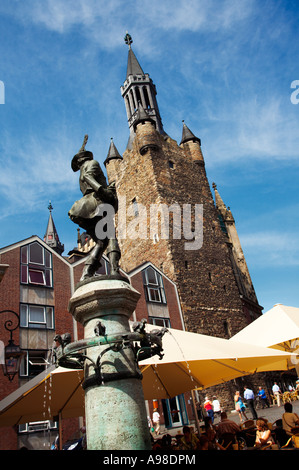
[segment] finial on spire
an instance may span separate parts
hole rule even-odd
[[[49,201],[48,208],[48,209],[50,212],[50,214],[53,209],[53,205],[52,207],[51,201]]]
[[[131,47],[131,45],[133,41],[132,38],[128,32],[127,30],[126,33],[126,34],[124,38],[125,43],[129,46],[129,50]]]
[[[217,186],[214,181],[212,184],[213,189],[216,190],[217,188]]]

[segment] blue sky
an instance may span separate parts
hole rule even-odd
[[[25,0],[0,0],[0,79],[5,87],[5,104],[0,104],[0,155],[1,161],[0,184],[0,247],[5,246],[35,234],[43,238],[48,218],[47,202],[52,201],[54,220],[66,253],[76,245],[76,227],[68,218],[67,213],[74,201],[79,198],[78,177],[70,168],[71,157],[79,150],[85,133],[89,134],[88,147],[101,164],[105,160],[112,136],[120,153],[124,153],[129,134],[124,103],[120,91],[126,76],[128,50],[123,39],[127,29],[133,38],[133,49],[144,71],[150,74],[157,88],[157,98],[165,131],[180,143],[183,118],[191,130],[200,138],[210,185],[214,180],[225,203],[231,208],[258,298],[266,311],[276,303],[298,306],[299,266],[298,216],[299,144],[299,105],[291,102],[292,82],[299,79],[298,1],[261,0],[181,0],[125,0]]]

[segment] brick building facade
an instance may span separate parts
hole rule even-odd
[[[94,247],[85,233],[78,236],[78,246],[64,257],[56,243],[48,244],[49,223],[44,241],[37,235],[0,249],[0,262],[7,270],[1,278],[0,289],[0,310],[12,310],[20,314],[20,327],[13,332],[14,343],[19,345],[25,354],[21,364],[20,373],[10,382],[1,372],[0,379],[0,401],[47,368],[49,364],[54,335],[70,332],[73,341],[83,338],[83,326],[74,321],[68,310],[68,302],[81,276],[86,255]],[[128,277],[133,287],[142,294],[131,319],[138,322],[144,318],[151,324],[184,329],[183,319],[176,284],[151,262],[147,262],[126,273],[122,270],[122,274]],[[24,446],[30,449],[48,449],[58,433],[58,422],[45,422],[29,423],[11,428],[0,428],[0,450],[13,450]],[[164,400],[162,404],[164,411],[162,422],[169,426],[186,424],[192,416],[192,410],[187,397],[181,396],[168,400]],[[80,436],[80,429],[85,420],[81,418],[63,419],[63,443],[69,440]],[[1,333],[0,340],[7,345],[10,333],[4,329],[4,322],[12,317],[8,314],[0,316]],[[102,264],[98,274],[109,274],[109,262],[107,257],[103,255]],[[171,412],[174,408],[179,409],[174,422]],[[148,414],[152,415],[153,403],[147,404]],[[55,237],[59,239],[55,228]],[[49,221],[53,218],[50,212]]]

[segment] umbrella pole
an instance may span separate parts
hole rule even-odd
[[[200,425],[197,413],[196,404],[194,394],[194,390],[191,390],[191,394],[192,398],[193,406],[195,417],[196,424],[198,432],[198,435],[202,434],[201,433]]]

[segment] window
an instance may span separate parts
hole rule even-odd
[[[155,317],[148,317],[148,323],[154,325],[161,327],[171,328],[170,320],[169,318]]]
[[[22,360],[20,370],[20,376],[23,376],[31,378],[34,377],[44,371],[49,364],[47,360],[48,355],[48,351],[44,350],[29,350]]]
[[[231,334],[229,322],[225,320],[223,323],[224,332],[226,336],[227,337],[231,337]]]
[[[135,197],[132,201],[133,208],[133,212],[135,217],[138,217],[139,213],[138,204],[136,199]]]
[[[52,258],[51,253],[44,248],[37,242],[30,243],[32,244],[21,247],[21,282],[27,284],[41,285],[43,286],[52,287]]]
[[[155,302],[162,303],[166,304],[166,299],[165,294],[162,277],[156,270],[151,267],[149,267],[142,272],[143,276],[144,288],[145,286],[146,299],[151,302]]]
[[[19,425],[19,433],[35,432],[39,431],[43,431],[51,429],[57,429],[57,422],[53,421],[40,421],[36,422],[32,422],[26,423]]]
[[[37,305],[21,304],[20,307],[20,327],[27,328],[35,328],[50,329],[54,329],[54,308],[49,306],[41,306]]]

